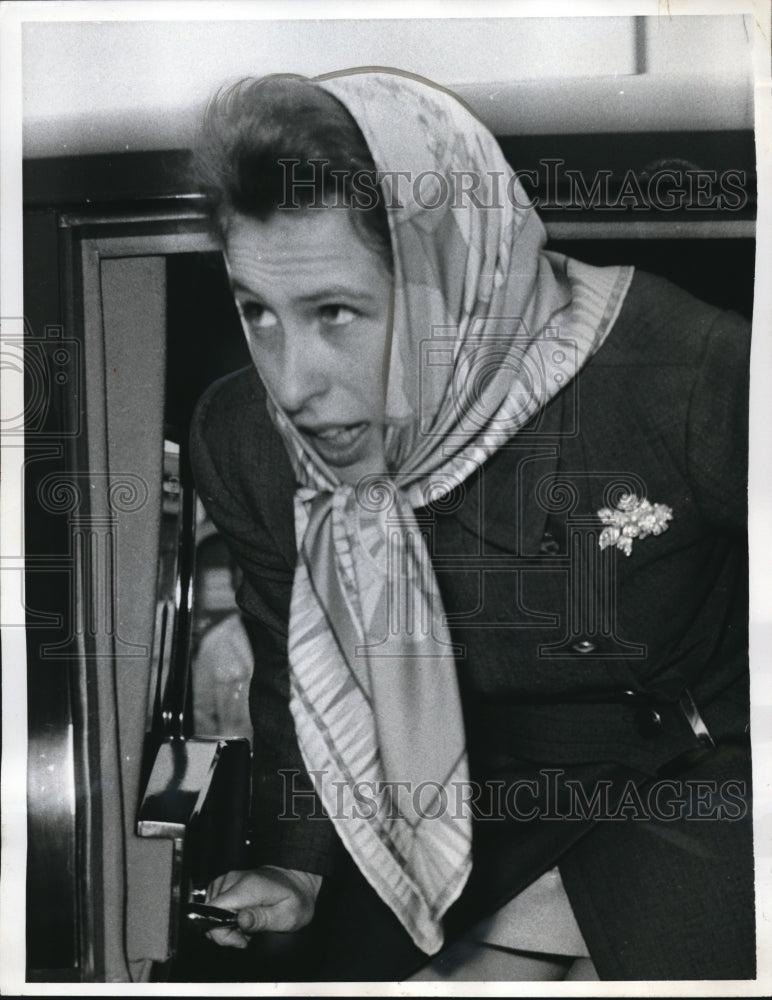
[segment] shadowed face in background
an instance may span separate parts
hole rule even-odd
[[[243,319],[252,360],[274,399],[308,443],[344,483],[355,484],[363,474],[385,472],[384,415],[392,298],[392,277],[383,257],[362,237],[347,207],[277,212],[265,221],[234,215],[227,229],[226,251],[234,294]]]

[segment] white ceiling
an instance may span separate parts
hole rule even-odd
[[[295,72],[311,75],[365,65],[394,66],[457,88],[498,131],[540,132],[694,127],[734,128],[752,126],[749,30],[741,15],[636,19],[632,17],[345,19],[182,21],[114,21],[36,22],[23,24],[22,49],[25,155],[38,156],[126,149],[170,148],[188,145],[204,102],[218,86],[244,76],[278,72]]]

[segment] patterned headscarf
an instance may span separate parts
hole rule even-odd
[[[342,484],[273,403],[272,416],[284,440],[296,474],[295,521],[298,550],[289,629],[291,704],[299,745],[317,791],[342,841],[368,881],[394,912],[420,948],[431,955],[443,946],[442,916],[463,890],[471,865],[471,814],[464,730],[453,650],[429,553],[414,511],[446,497],[569,382],[610,331],[630,283],[630,268],[593,268],[545,251],[545,231],[492,135],[456,98],[431,84],[402,73],[365,71],[318,79],[317,84],[340,100],[360,126],[379,172],[388,210],[394,266],[394,306],[386,401],[386,470],[353,486]]]

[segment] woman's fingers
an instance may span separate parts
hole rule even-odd
[[[283,928],[271,926],[272,920],[276,923],[276,907],[249,907],[239,911],[238,918],[238,923],[239,927],[244,933],[253,934],[267,930],[280,930]]]
[[[241,949],[246,948],[249,942],[249,938],[237,928],[217,928],[209,931],[207,935],[212,941],[221,946],[232,947]]]
[[[250,935],[266,931],[273,931],[284,932],[296,930],[301,926],[302,906],[292,897],[288,897],[277,902],[265,905],[256,905],[238,909],[238,923],[240,930]]]
[[[210,939],[224,946],[243,948],[248,942],[248,936],[264,931],[290,932],[305,926],[313,916],[315,901],[321,882],[321,876],[275,868],[267,867],[259,870],[230,872],[213,880],[207,891],[207,902],[237,912],[238,928],[216,928],[209,932]]]
[[[206,899],[206,903],[212,903],[214,899],[222,893],[225,892],[237,883],[244,872],[238,871],[229,871],[213,880],[207,888]]]

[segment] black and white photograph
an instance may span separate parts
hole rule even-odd
[[[0,987],[5,995],[335,995],[766,996],[772,983],[772,666],[772,393],[772,21],[769,0],[594,2],[80,2],[0,4],[0,257],[3,717]]]

